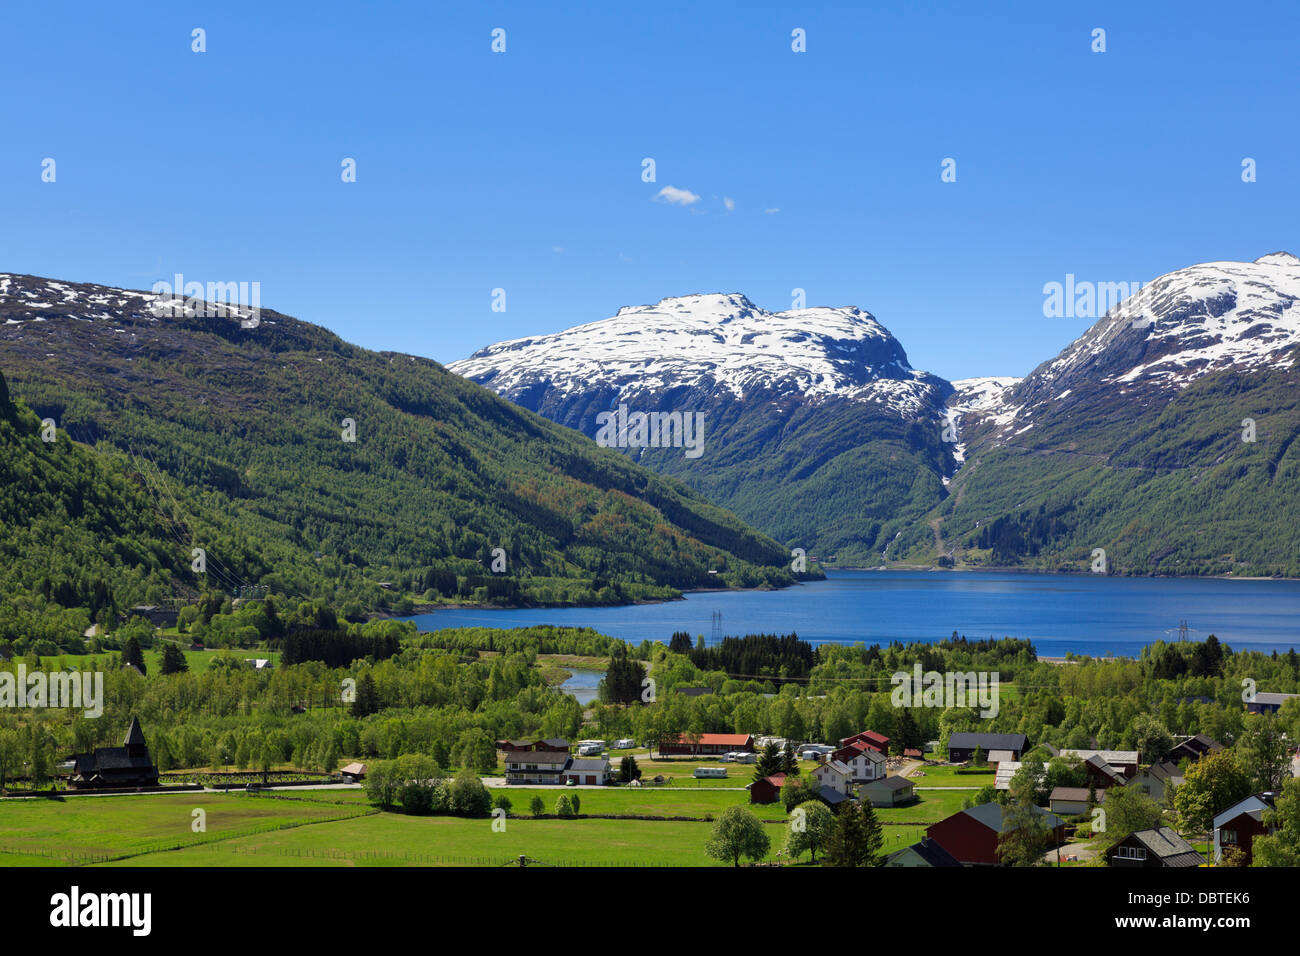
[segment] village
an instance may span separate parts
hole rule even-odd
[[[868,729],[830,745],[743,734],[708,733],[667,737],[639,753],[631,739],[614,741],[613,752],[623,752],[623,768],[636,765],[636,759],[693,763],[692,776],[702,780],[727,780],[733,768],[742,779],[747,765],[758,765],[762,754],[787,768],[760,776],[744,785],[750,805],[776,805],[797,780],[799,762],[809,766],[804,791],[833,811],[848,803],[867,803],[874,809],[895,811],[939,801],[963,789],[981,791],[989,787],[928,785],[930,781],[993,777],[991,799],[966,806],[925,827],[921,839],[888,853],[882,865],[897,867],[997,866],[1003,863],[998,846],[1016,824],[1003,801],[1031,749],[1025,734],[962,732],[950,736],[945,753],[936,753],[939,741],[891,755],[889,738]],[[1048,758],[1075,763],[1085,777],[1080,786],[1053,786],[1032,810],[1041,819],[1044,862],[1067,866],[1094,860],[1112,867],[1175,868],[1218,865],[1250,866],[1254,837],[1272,832],[1263,815],[1274,807],[1280,791],[1256,792],[1214,815],[1212,832],[1183,835],[1166,823],[1132,830],[1109,842],[1098,858],[1093,841],[1106,832],[1106,800],[1120,790],[1149,799],[1163,817],[1171,816],[1174,792],[1185,783],[1185,768],[1224,748],[1217,741],[1201,734],[1180,739],[1159,761],[1143,765],[1137,751],[1044,748]],[[620,770],[611,763],[603,740],[579,741],[575,758],[565,739],[500,740],[507,786],[671,786],[673,779],[660,773],[650,780],[620,780]],[[1253,712],[1268,712],[1295,695],[1273,694],[1256,701]],[[1291,756],[1291,774],[1300,778],[1300,750]]]

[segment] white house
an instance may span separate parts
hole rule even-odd
[[[1159,804],[1163,804],[1170,787],[1175,788],[1183,784],[1184,778],[1178,767],[1171,762],[1165,761],[1140,770],[1127,786],[1131,788],[1135,788],[1149,796]]]
[[[849,767],[854,783],[866,783],[881,779],[887,775],[885,755],[869,747],[859,746],[841,749],[834,754],[833,758]]]
[[[612,769],[609,759],[573,759],[563,771],[565,783],[571,781],[575,784],[592,785],[604,785],[609,781]]]
[[[844,796],[852,796],[853,790],[853,779],[851,769],[841,761],[829,759],[813,770],[812,775],[820,787],[828,788]]]

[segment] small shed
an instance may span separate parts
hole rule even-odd
[[[869,800],[873,807],[891,807],[903,805],[915,799],[914,781],[899,775],[883,777],[862,785],[859,789],[859,795]]]
[[[769,804],[777,802],[780,797],[780,791],[786,779],[786,773],[777,773],[753,782],[747,785],[750,802],[756,804]]]
[[[1089,809],[1089,788],[1082,788],[1058,786],[1052,790],[1049,799],[1049,809],[1054,813],[1064,816],[1072,816],[1084,813]],[[1098,804],[1105,802],[1105,789],[1097,789],[1096,798]]]
[[[354,762],[347,765],[340,770],[344,783],[354,783],[359,782],[364,779],[368,771],[367,765],[360,762]]]

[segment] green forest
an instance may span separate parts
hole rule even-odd
[[[131,335],[55,316],[38,333],[3,341],[0,410],[0,548],[7,599],[0,613],[0,641],[51,642],[68,651],[92,623],[114,622],[133,604],[187,603],[206,591],[275,593],[295,601],[326,601],[351,618],[374,610],[409,614],[416,606],[443,603],[514,605],[611,604],[676,597],[687,587],[780,587],[794,582],[788,551],[688,488],[519,408],[421,358],[358,349],[316,326],[271,313],[258,329],[244,329],[226,319],[123,319]]]

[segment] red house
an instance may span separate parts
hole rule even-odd
[[[754,782],[747,786],[750,802],[756,804],[768,804],[777,802],[780,798],[780,790],[786,779],[786,773],[777,773]]]
[[[966,809],[930,826],[927,830],[927,837],[939,845],[964,866],[1001,865],[997,851],[999,837],[1006,825],[1004,807],[994,802]],[[1064,822],[1054,814],[1040,808],[1035,808],[1049,828],[1048,838],[1044,845],[1044,851],[1065,841]]]
[[[720,755],[737,751],[751,752],[755,750],[753,736],[748,734],[733,734],[705,733],[693,737],[689,735],[665,735],[660,740],[658,749],[660,754],[669,755]]]
[[[889,738],[873,731],[867,730],[841,740],[840,747],[845,748],[855,743],[861,743],[883,754],[888,754]]]
[[[1216,864],[1221,862],[1223,851],[1229,847],[1235,847],[1244,854],[1245,865],[1249,866],[1253,861],[1253,842],[1256,837],[1270,832],[1263,822],[1263,815],[1274,808],[1278,791],[1267,791],[1250,796],[1217,815],[1213,818],[1213,859]]]

